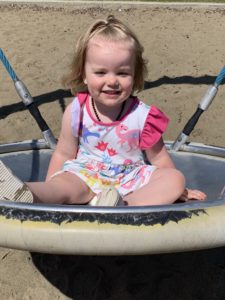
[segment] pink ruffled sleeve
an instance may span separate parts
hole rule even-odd
[[[153,106],[151,106],[150,110],[147,117],[141,136],[140,145],[141,150],[145,150],[150,148],[158,142],[168,126],[169,120],[164,114],[164,113],[160,111],[157,107]]]

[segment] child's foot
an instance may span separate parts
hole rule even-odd
[[[3,163],[4,162],[0,161],[0,200],[14,201],[17,202],[25,202],[32,203],[33,201],[33,196],[31,192],[27,186],[19,179],[15,176],[13,174]]]
[[[103,190],[100,194],[95,196],[88,204],[91,206],[117,206],[122,200],[121,196],[120,195],[117,190],[113,187],[109,187],[109,188]]]

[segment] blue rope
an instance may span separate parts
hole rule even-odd
[[[11,78],[14,82],[18,80],[18,79],[14,71],[8,61],[3,52],[1,48],[0,49],[0,58],[7,71]]]
[[[221,70],[219,75],[217,77],[215,81],[216,86],[217,85],[220,85],[223,80],[225,77],[225,65],[222,70]]]

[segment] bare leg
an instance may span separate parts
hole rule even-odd
[[[149,183],[132,193],[125,196],[123,200],[127,202],[129,206],[155,205],[171,204],[179,198],[182,194],[185,188],[185,179],[182,173],[176,169],[164,168],[160,169],[160,168],[154,171],[151,176]]]
[[[85,183],[77,176],[69,172],[65,172],[55,176],[51,180],[44,182],[26,182],[26,184],[34,195],[34,202],[39,203],[69,204],[84,204],[89,202],[95,195]]]

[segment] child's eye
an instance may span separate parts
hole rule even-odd
[[[103,71],[96,71],[94,72],[96,75],[100,75],[101,76],[105,74],[105,72]]]
[[[124,77],[128,76],[129,75],[128,72],[119,72],[118,75]]]

